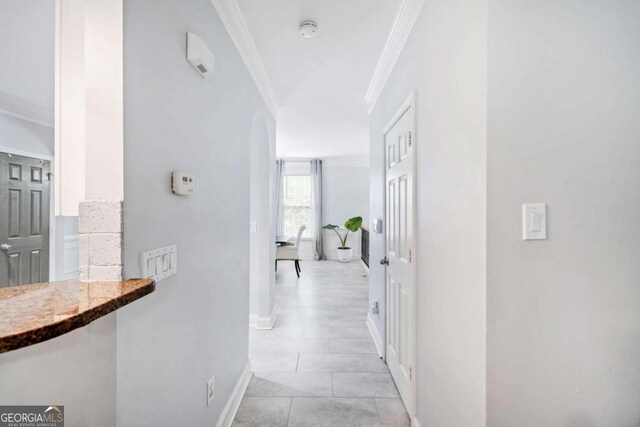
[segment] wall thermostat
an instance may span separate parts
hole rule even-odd
[[[195,179],[193,175],[187,173],[181,172],[173,172],[172,177],[172,190],[174,194],[181,195],[190,195],[194,193],[195,189]]]

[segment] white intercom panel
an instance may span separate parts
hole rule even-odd
[[[200,37],[192,33],[187,33],[187,61],[195,68],[202,78],[206,78],[214,73],[214,56]]]
[[[195,189],[195,177],[191,174],[186,173],[182,172],[173,172],[172,177],[172,190],[175,194],[180,195],[190,195],[194,193]]]

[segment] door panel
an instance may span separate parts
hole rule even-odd
[[[22,181],[22,169],[21,165],[10,163],[9,166],[9,179],[11,180],[18,181]]]
[[[407,230],[407,217],[408,213],[407,208],[407,200],[408,196],[407,179],[406,175],[399,177],[399,191],[397,200],[398,206],[398,252],[397,256],[401,259],[406,259],[408,251],[407,244],[408,239]]]
[[[391,225],[395,224],[395,210],[391,209],[387,212],[388,220],[388,227],[387,231],[388,237],[387,251],[395,255],[396,249],[396,241],[397,243],[396,234],[396,229]],[[391,180],[388,184],[388,194],[392,201],[396,196],[396,182]]]
[[[49,280],[49,239],[50,185],[50,162],[48,161],[4,153],[0,153],[0,245],[9,245],[0,252],[0,287],[31,283],[45,282]]]
[[[8,238],[18,238],[20,235],[20,227],[21,195],[21,190],[13,189],[8,190],[9,194],[8,201]]]
[[[388,166],[387,166],[389,169],[396,165],[396,147],[394,144],[390,144],[387,148],[387,162]]]
[[[30,254],[30,283],[37,283],[41,282],[41,258],[40,260],[41,250],[32,250]]]
[[[391,318],[395,318],[397,296],[396,298],[396,284],[393,280],[393,277],[389,276],[387,278],[388,290],[387,288],[388,302],[388,316]],[[393,352],[395,351],[397,341],[396,340],[397,335],[395,327],[390,327],[388,333],[388,342],[389,350]]]
[[[386,255],[388,259],[387,272],[387,329],[387,363],[405,405],[410,413],[414,412],[415,384],[413,377],[415,338],[415,280],[413,272],[412,254],[414,245],[414,216],[413,212],[414,200],[413,181],[414,177],[412,132],[413,128],[413,107],[408,107],[385,135],[385,151],[388,157],[386,163]]]
[[[408,305],[408,296],[407,287],[401,285],[399,288],[399,305],[398,328],[400,332],[399,355],[398,359],[400,368],[404,370],[409,362],[407,345],[408,341],[407,327],[408,327],[407,321]]]
[[[30,235],[40,235],[41,233],[42,218],[43,214],[42,209],[42,191],[31,191],[31,201],[30,208],[31,226]]]
[[[31,167],[31,181],[33,182],[37,182],[41,183],[42,181],[42,168],[36,167]]]
[[[402,161],[406,159],[408,151],[408,137],[407,132],[403,132],[398,138],[398,144],[399,160]]]
[[[21,254],[18,252],[9,252],[7,256],[8,258],[8,266],[9,270],[8,279],[8,286],[14,286],[20,284],[21,278],[20,262],[20,258]]]

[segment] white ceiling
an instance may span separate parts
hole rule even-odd
[[[375,68],[399,9],[402,0],[237,0],[279,103],[277,131],[277,156],[291,158],[300,157],[304,158],[359,157],[368,156],[369,137],[367,107],[364,98]],[[299,23],[307,19],[315,21],[319,29],[318,35],[311,39],[303,39],[298,34]]]

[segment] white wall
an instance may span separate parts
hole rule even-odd
[[[489,0],[488,232],[487,329],[488,426],[637,426],[640,422],[640,262],[640,125],[640,3],[636,1],[571,1],[557,2]],[[548,203],[549,239],[545,241],[522,242],[520,204],[527,202]]]
[[[210,1],[194,1],[187,7],[170,2],[127,2],[126,7],[125,50],[127,128],[125,220],[126,272],[129,277],[139,276],[138,255],[141,250],[173,243],[179,244],[180,273],[158,284],[157,292],[77,331],[29,348],[0,355],[0,401],[24,404],[54,402],[65,404],[69,426],[150,425],[161,419],[168,424],[214,424],[247,361],[249,288],[248,281],[249,133],[254,112],[267,110],[244,65],[228,37]],[[218,58],[216,76],[204,82],[185,60],[185,33],[188,29],[202,35]],[[171,195],[169,188],[169,172],[176,169],[194,172],[198,178],[198,193],[188,199]],[[206,407],[205,384],[212,373],[216,374],[216,397],[211,407]],[[274,124],[268,124],[272,138]]]
[[[54,32],[55,25],[54,14],[55,2],[51,0],[3,0],[0,4],[0,62],[2,69],[0,76],[0,94],[5,94],[28,102],[49,110],[53,110],[54,100]]]
[[[486,2],[470,0],[438,1],[426,2],[389,79],[371,115],[370,180],[371,189],[370,218],[384,218],[384,169],[383,130],[412,90],[416,90],[417,132],[416,139],[417,245],[415,249],[417,272],[417,364],[416,369],[417,395],[417,418],[422,426],[483,426],[485,419],[485,287],[486,63]],[[370,299],[380,301],[380,314],[372,316],[380,334],[384,338],[384,302],[385,294],[384,271],[377,261],[384,257],[383,235],[371,233]]]
[[[110,426],[116,423],[116,361],[115,356],[116,334],[116,316],[111,314],[85,327],[46,342],[0,355],[0,404],[16,404],[29,405],[56,402],[65,406],[66,426]],[[55,2],[51,0],[8,0],[0,2],[0,61],[2,68],[0,75],[0,93],[29,103],[38,107],[29,111],[52,111],[54,107],[54,52]],[[0,113],[0,147],[49,156],[54,155],[54,128]],[[70,279],[77,276],[78,255],[73,240],[77,232],[77,218],[57,216],[55,220],[56,228],[56,277],[50,280]]]
[[[346,220],[355,216],[363,216],[363,225],[368,225],[369,213],[368,209],[369,203],[369,171],[368,167],[337,167],[325,166],[323,169],[323,210],[324,222],[343,226]]]
[[[274,193],[273,188],[275,176],[275,142],[273,129],[268,128],[274,123],[261,113],[257,113],[253,119],[251,127],[250,158],[250,221],[256,227],[250,234],[250,324],[261,328],[272,325],[275,318],[270,317],[273,313],[276,300],[275,275],[275,251],[274,247],[275,235],[275,225]]]
[[[51,340],[18,350],[0,354],[0,405],[31,405],[60,404],[65,406],[65,425],[73,427],[99,427],[116,425],[116,317],[113,313],[84,327]]]
[[[117,361],[118,425],[123,426],[156,425],[159,419],[164,425],[214,425],[248,360],[249,278],[249,147],[253,116],[260,110],[268,117],[268,110],[210,1],[206,0],[174,1],[143,0],[124,3],[125,137],[125,192],[124,213],[125,273],[128,278],[140,275],[139,256],[140,251],[177,243],[179,264],[178,274],[158,283],[156,292],[118,312]],[[186,60],[185,41],[187,30],[201,36],[216,57],[216,73],[204,81]],[[170,173],[174,170],[188,171],[196,176],[196,194],[186,197],[173,196],[170,189]],[[211,406],[206,405],[206,382],[212,374],[216,374],[216,394]]]
[[[0,113],[0,151],[25,152],[35,155],[42,155],[50,157],[54,156],[54,128],[48,127],[8,115]]]
[[[636,123],[640,112],[640,52],[638,48],[640,5],[633,2],[549,2],[489,0],[487,4],[464,2],[427,2],[372,116],[372,217],[382,214],[382,175],[374,165],[382,163],[380,128],[412,86],[417,88],[418,118],[418,306],[418,418],[422,425],[559,426],[636,425],[640,419],[640,390],[638,325],[640,228],[637,213],[640,208],[640,129]],[[549,240],[536,242],[521,241],[521,203],[546,202],[549,207]],[[372,262],[371,298],[383,298],[381,270]],[[372,235],[372,259],[382,255],[381,235]],[[485,287],[486,264],[486,383],[484,377]],[[487,251],[484,261],[485,223]]]
[[[7,115],[1,111],[10,106],[2,104],[7,100],[17,100],[18,104],[26,103],[36,109],[36,113],[43,111],[53,111],[54,101],[54,30],[55,26],[54,1],[27,0],[5,0],[0,3],[0,62],[2,69],[0,76],[0,148],[7,148],[39,154],[53,156],[53,128]]]

